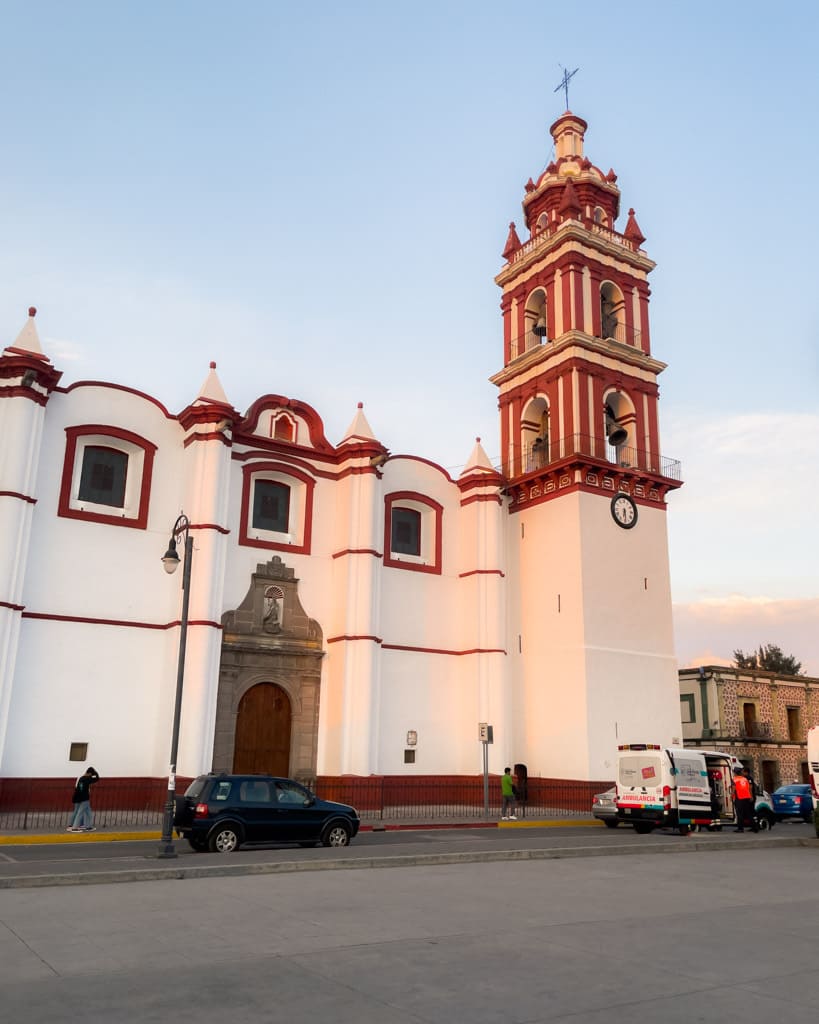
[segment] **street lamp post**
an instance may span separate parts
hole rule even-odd
[[[178,751],[188,620],[192,555],[193,546],[189,519],[182,513],[177,519],[172,531],[168,549],[162,559],[166,573],[173,574],[181,561],[177,552],[177,538],[184,535],[184,558],[182,588],[183,596],[179,643],[177,676],[166,805],[163,817],[163,829],[157,856],[161,858],[175,858],[177,854],[173,838],[173,823],[175,811],[176,785],[176,770]]]

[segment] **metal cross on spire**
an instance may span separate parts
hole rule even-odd
[[[570,72],[565,68],[559,64],[563,71],[563,77],[561,81],[554,90],[555,93],[562,89],[565,91],[566,106],[566,110],[569,111],[568,92],[569,82],[580,69],[576,68]]]

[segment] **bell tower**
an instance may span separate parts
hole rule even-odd
[[[661,454],[657,378],[666,366],[651,355],[648,275],[655,266],[641,247],[645,241],[631,209],[622,233],[614,227],[621,210],[615,171],[602,172],[584,153],[586,121],[568,111],[550,127],[556,155],[536,181],[527,181],[522,205],[528,238],[522,243],[512,223],[502,257],[507,261],[495,280],[501,288],[504,335],[503,368],[491,378],[499,389],[502,470],[507,482],[511,594],[519,604],[511,624],[518,634],[511,645],[512,693],[519,706],[520,735],[513,741],[526,752],[531,773],[600,780],[611,778],[617,742],[641,741],[668,743],[681,736],[676,661],[674,654],[666,524],[666,495],[681,484],[679,463]]]

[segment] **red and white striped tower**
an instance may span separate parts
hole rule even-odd
[[[496,280],[503,290],[504,366],[491,380],[498,386],[503,469],[510,497],[509,537],[511,590],[520,600],[520,634],[512,648],[512,672],[521,688],[526,712],[519,739],[535,772],[590,779],[609,779],[617,741],[626,738],[668,741],[681,734],[673,641],[665,513],[667,493],[680,485],[679,464],[662,456],[659,437],[657,376],[666,366],[651,355],[647,276],[655,266],[642,249],[644,238],[631,209],[622,233],[614,227],[621,208],[615,172],[604,173],[584,155],[585,121],[568,111],[551,126],[556,155],[537,180],[527,182],[522,206],[529,237],[523,242],[511,224],[503,255],[506,262]]]

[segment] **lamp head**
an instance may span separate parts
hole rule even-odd
[[[169,548],[161,560],[167,574],[173,574],[176,570],[180,561],[176,548],[176,540],[172,537],[169,542]]]

